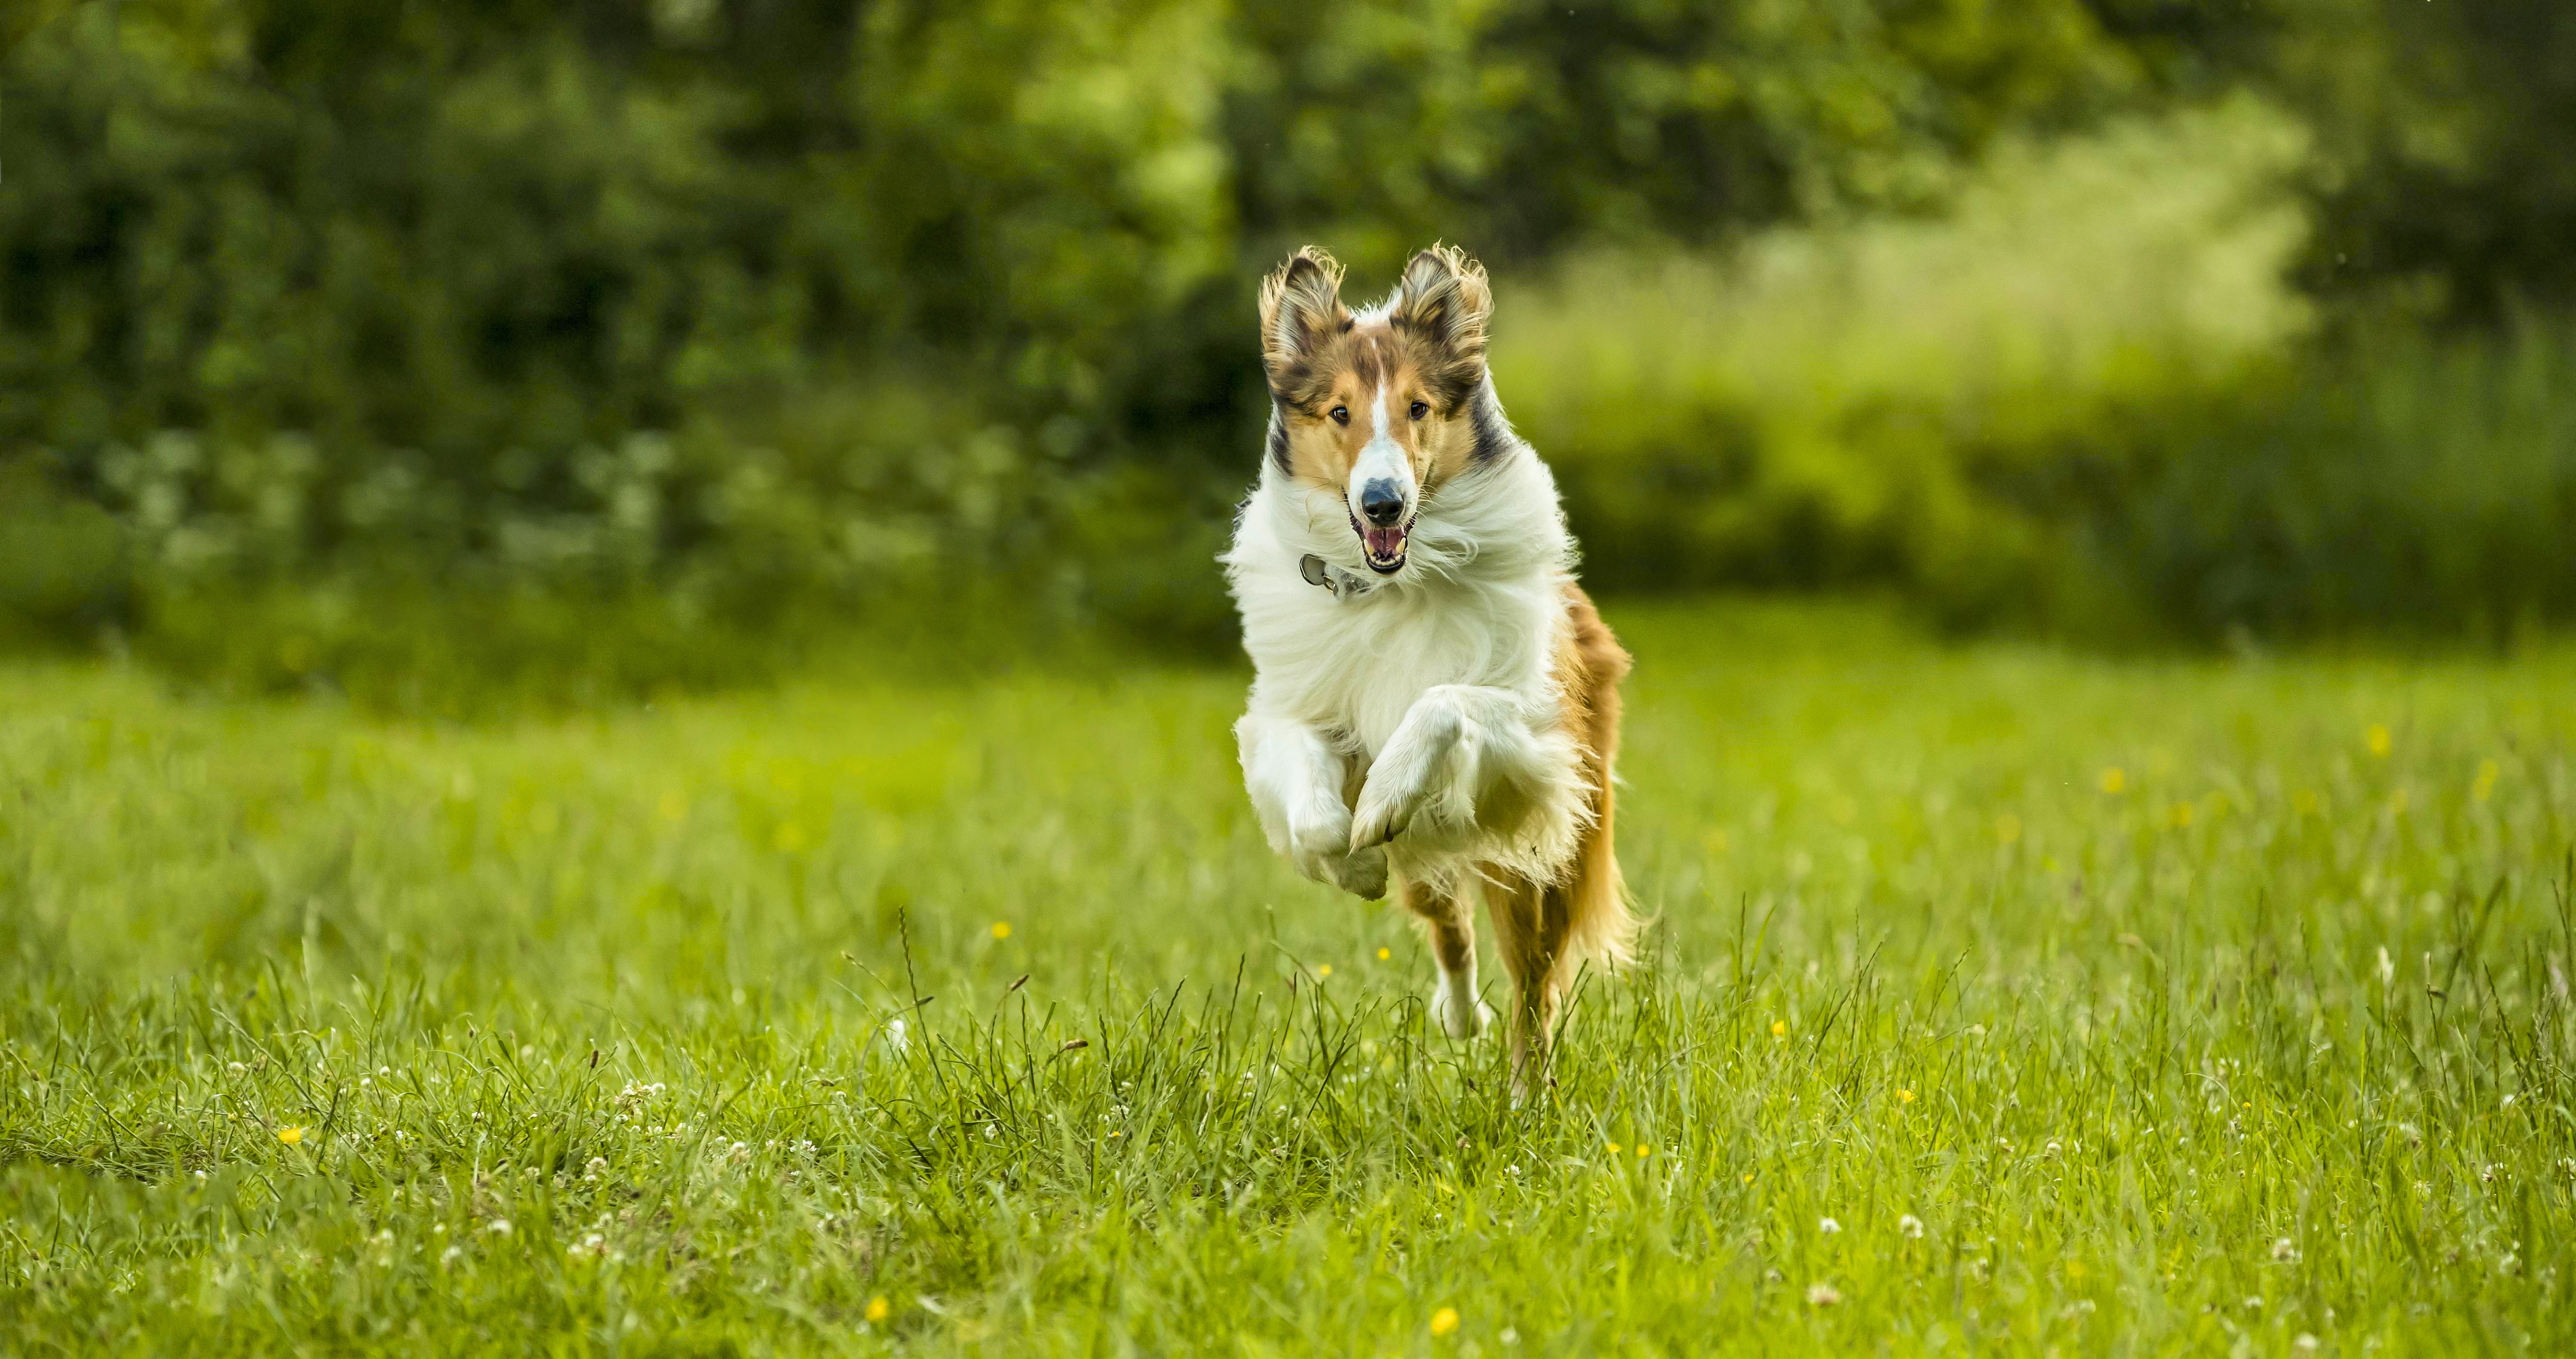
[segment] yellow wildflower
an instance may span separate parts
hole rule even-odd
[[[1384,947],[1380,947],[1376,952],[1376,956],[1379,960],[1384,961],[1391,958],[1391,949]]]
[[[1004,940],[1011,936],[1013,927],[1008,921],[995,921],[991,927],[991,936],[996,940]]]
[[[1899,1089],[1896,1093],[1900,1103],[1910,1104],[1916,1097],[1913,1091],[1909,1089]]]
[[[871,1297],[866,1305],[864,1313],[865,1319],[870,1322],[883,1322],[891,1312],[888,1299],[881,1295]]]
[[[2375,757],[2384,758],[2389,755],[2391,748],[2391,736],[2387,726],[2380,724],[2371,724],[2366,733],[2366,741],[2370,754]]]
[[[307,1129],[299,1125],[290,1125],[279,1128],[276,1135],[279,1142],[290,1145],[299,1144],[304,1138]]]
[[[1445,1336],[1455,1331],[1459,1322],[1459,1315],[1454,1307],[1443,1307],[1434,1312],[1430,1320],[1430,1333],[1436,1337]]]
[[[2104,769],[2099,776],[2099,786],[2104,793],[2116,795],[2124,791],[2126,784],[2126,775],[2122,768],[2114,766]]]

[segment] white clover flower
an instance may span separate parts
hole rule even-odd
[[[1839,1233],[1842,1229],[1839,1223],[1832,1217],[1825,1217],[1820,1220],[1818,1227],[1819,1233],[1829,1235]]]
[[[2275,1261],[2294,1262],[2299,1258],[2299,1253],[2293,1241],[2286,1236],[2275,1240],[2271,1247],[2271,1256]]]
[[[884,1031],[889,1046],[899,1053],[907,1050],[907,1027],[904,1019],[896,1018],[887,1022]]]
[[[1838,1291],[1828,1284],[1820,1282],[1811,1285],[1807,1291],[1806,1296],[1809,1305],[1817,1307],[1831,1307],[1839,1304],[1842,1299]]]
[[[1924,1233],[1924,1225],[1919,1218],[1909,1213],[1901,1216],[1898,1222],[1898,1230],[1901,1236],[1910,1239],[1920,1239]]]
[[[494,1218],[486,1227],[487,1232],[496,1236],[509,1236],[513,1230],[513,1224],[506,1218]]]

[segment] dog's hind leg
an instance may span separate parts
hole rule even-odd
[[[1461,891],[1441,889],[1408,878],[1400,881],[1397,895],[1405,907],[1423,922],[1441,974],[1431,1001],[1431,1014],[1443,1031],[1453,1038],[1471,1038],[1481,1033],[1491,1015],[1477,995],[1477,959],[1472,917],[1466,897]]]
[[[1516,874],[1503,874],[1485,887],[1488,914],[1495,931],[1497,951],[1515,986],[1512,1026],[1512,1093],[1518,1103],[1547,1079],[1553,1030],[1562,996],[1571,927],[1570,894],[1565,887],[1540,883]]]

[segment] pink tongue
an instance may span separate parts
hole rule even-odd
[[[1402,552],[1406,541],[1407,533],[1404,528],[1367,528],[1363,534],[1365,545],[1371,555],[1381,561],[1391,560]]]

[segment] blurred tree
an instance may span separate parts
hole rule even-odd
[[[854,589],[930,562],[1045,573],[1060,596],[1156,598],[1109,577],[1201,572],[1208,545],[1185,534],[1144,550],[1115,507],[1141,476],[1217,499],[1242,478],[1264,399],[1248,336],[1249,279],[1300,242],[1331,245],[1366,286],[1430,238],[1462,242],[1522,275],[1579,246],[1731,247],[1757,230],[1948,213],[1988,150],[2260,84],[2314,125],[2311,197],[2324,214],[2304,276],[2317,291],[2406,292],[2469,320],[2576,293],[2576,267],[2557,246],[2576,216],[2576,21],[2549,0],[2430,7],[2413,0],[1792,0],[1712,7],[1661,0],[1323,0],[1296,8],[1218,0],[646,0],[466,0],[432,7],[307,0],[20,0],[0,37],[33,31],[0,59],[0,453],[117,512],[154,570],[280,572],[375,558],[472,566],[501,581],[561,571],[737,600]]]

